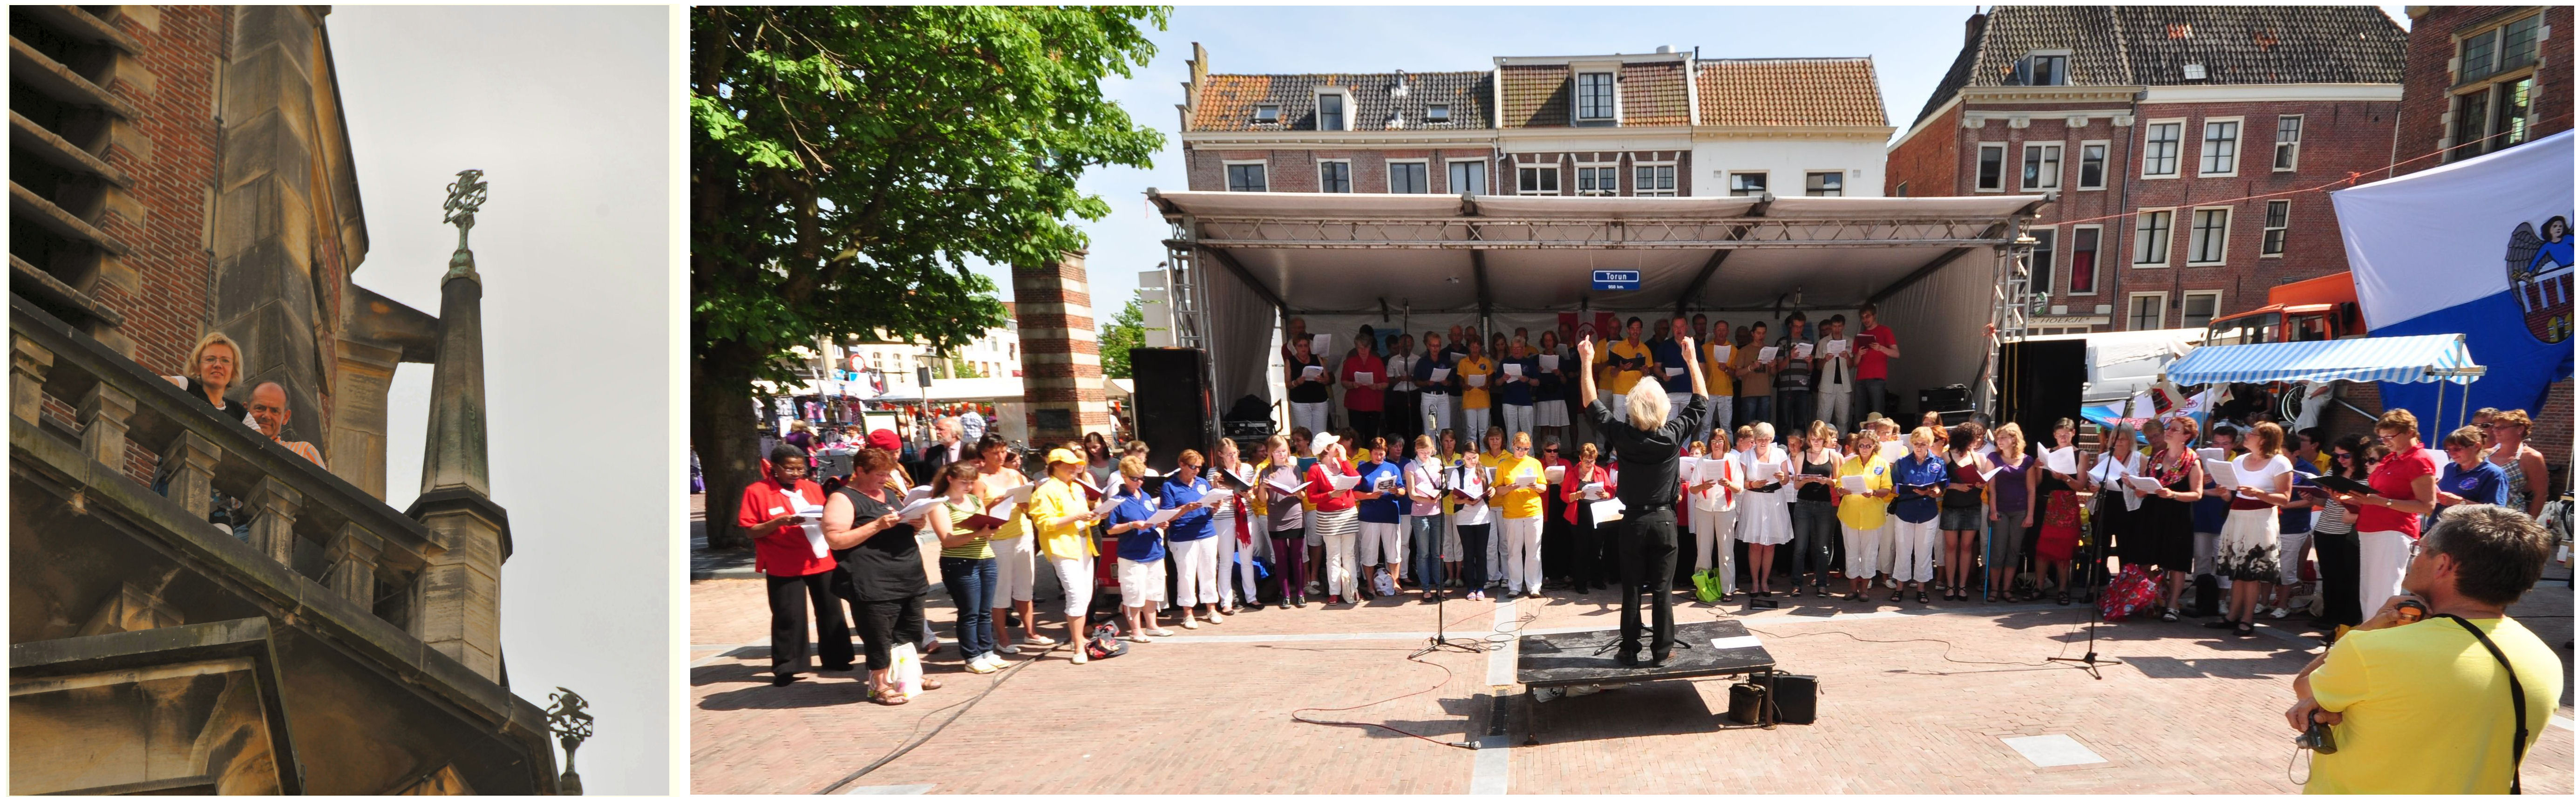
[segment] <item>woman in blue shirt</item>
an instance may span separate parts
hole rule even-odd
[[[2487,442],[2486,431],[2474,426],[2463,426],[2443,439],[2442,446],[2452,461],[2444,465],[2438,484],[2438,499],[2432,518],[2439,519],[2444,507],[2462,504],[2491,504],[2508,505],[2508,476],[2500,467],[2485,459]]]
[[[1410,504],[1403,494],[1405,479],[1402,467],[1389,457],[1400,450],[1401,441],[1389,434],[1362,441],[1368,444],[1369,461],[1357,467],[1361,485],[1373,488],[1378,496],[1360,501],[1357,510],[1358,523],[1357,562],[1363,572],[1363,589],[1370,598],[1398,595],[1406,537],[1405,514]]]
[[[1197,450],[1184,450],[1178,457],[1179,466],[1161,485],[1157,496],[1162,507],[1190,507],[1170,520],[1163,534],[1169,546],[1169,565],[1175,575],[1172,605],[1181,610],[1183,629],[1197,630],[1200,606],[1204,605],[1208,620],[1217,622],[1224,569],[1217,558],[1221,542],[1218,529],[1212,521],[1214,513],[1203,499],[1212,485],[1199,475],[1206,459]]]
[[[1939,444],[1931,427],[1918,427],[1906,439],[1910,454],[1891,463],[1891,476],[1898,496],[1890,506],[1896,551],[1891,578],[1902,584],[1891,591],[1890,601],[1900,601],[1905,587],[1913,587],[1918,603],[1929,604],[1927,583],[1933,579],[1933,554],[1939,542],[1940,497],[1950,480],[1946,463],[1933,453]]]
[[[1165,553],[1162,532],[1149,520],[1159,507],[1158,500],[1144,489],[1143,479],[1150,471],[1141,456],[1130,455],[1117,462],[1121,480],[1116,494],[1123,499],[1108,510],[1099,524],[1100,532],[1113,538],[1117,552],[1116,573],[1131,642],[1151,642],[1150,636],[1171,636],[1174,632],[1159,627],[1155,603],[1165,599]]]

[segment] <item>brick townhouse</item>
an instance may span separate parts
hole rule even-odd
[[[1703,59],[1667,46],[1645,54],[1497,57],[1490,71],[1344,74],[1210,74],[1206,50],[1194,45],[1181,113],[1183,146],[1192,190],[1656,197],[1730,195],[1877,196],[1887,126],[1872,64],[1867,58]]]
[[[2163,6],[2068,7],[2000,6],[1967,19],[1965,46],[1911,127],[1889,149],[1886,182],[1890,196],[1939,196],[2056,192],[2060,199],[2037,228],[2032,290],[2049,295],[2030,323],[2040,332],[2198,327],[2214,317],[2262,306],[2271,286],[2348,269],[2332,207],[2322,193],[2282,194],[2385,168],[2400,109],[2407,33],[2377,7]]]

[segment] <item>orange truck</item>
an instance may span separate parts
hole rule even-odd
[[[2367,331],[2358,308],[2357,294],[2351,273],[2347,271],[2272,287],[2267,295],[2267,306],[2212,319],[2202,346],[2323,340],[2360,336]]]

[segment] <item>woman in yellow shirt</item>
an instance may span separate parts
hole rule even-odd
[[[1047,454],[1048,479],[1032,492],[1027,507],[1027,517],[1040,549],[1044,551],[1064,589],[1068,637],[1074,648],[1072,659],[1075,664],[1088,663],[1083,625],[1092,599],[1094,559],[1098,554],[1088,527],[1102,514],[1094,511],[1085,487],[1075,482],[1075,475],[1084,466],[1084,458],[1068,449],[1058,447]]]
[[[1867,602],[1868,581],[1888,571],[1882,558],[1888,518],[1886,507],[1895,494],[1889,464],[1880,454],[1877,434],[1870,429],[1864,428],[1853,433],[1836,467],[1837,483],[1833,486],[1845,554],[1845,575],[1852,580],[1850,601]],[[1866,493],[1846,490],[1845,478],[1862,477]]]
[[[1539,459],[1531,455],[1532,441],[1527,431],[1512,435],[1511,455],[1498,460],[1494,502],[1502,511],[1497,525],[1501,533],[1508,594],[1539,596],[1542,577],[1540,545],[1543,529],[1543,506],[1546,478]],[[1528,485],[1518,484],[1526,478]]]
[[[1462,420],[1461,427],[1471,434],[1482,433],[1489,425],[1493,375],[1498,370],[1493,360],[1487,356],[1483,341],[1471,335],[1466,337],[1467,355],[1458,362],[1454,370],[1464,387],[1461,398]]]

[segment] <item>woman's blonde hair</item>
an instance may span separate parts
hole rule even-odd
[[[242,379],[247,370],[242,348],[232,339],[220,331],[207,332],[192,348],[181,371],[183,375],[203,381],[203,375],[201,371],[201,360],[206,349],[217,344],[224,345],[232,351],[234,359],[233,379],[236,383]]]
[[[1905,437],[1909,443],[1917,443],[1929,446],[1939,446],[1938,436],[1933,432],[1932,427],[1917,427]]]
[[[2385,412],[2375,424],[2375,431],[2384,431],[2395,430],[2400,436],[2412,437],[2418,434],[2417,418],[2410,411],[2401,408]]]
[[[1993,433],[1998,450],[2007,452],[2009,458],[2017,459],[2024,451],[2027,441],[2020,426],[2015,422],[2006,422],[1995,429]],[[2007,448],[2000,441],[2009,434],[2013,444]]]
[[[1753,435],[1756,439],[1766,438],[1775,439],[1779,438],[1775,429],[1769,422],[1757,422],[1750,427]]]
[[[1118,470],[1123,476],[1142,477],[1152,472],[1142,455],[1129,455],[1118,460]]]
[[[1671,408],[1670,401],[1660,384],[1652,380],[1642,380],[1628,393],[1627,406],[1628,421],[1638,430],[1653,430],[1663,426],[1670,416]]]

